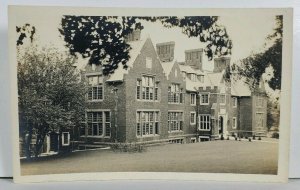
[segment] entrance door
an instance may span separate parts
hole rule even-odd
[[[50,134],[50,151],[57,152],[58,152],[59,141],[59,137],[58,139],[59,135],[56,133],[54,132]]]
[[[224,126],[224,120],[223,116],[219,116],[219,134],[223,134]]]

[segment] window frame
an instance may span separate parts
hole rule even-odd
[[[191,111],[190,114],[190,125],[196,125],[196,112],[195,111]],[[192,115],[194,115],[194,118],[192,122],[192,119]]]
[[[111,110],[86,110],[86,124],[87,130],[84,132],[86,132],[84,136],[96,138],[111,138],[111,133],[112,135],[111,128],[112,119],[111,114]],[[101,113],[102,121],[98,121],[98,115],[95,121],[94,119],[94,114],[99,114],[97,113]],[[94,126],[97,127],[97,135],[92,134],[94,133],[93,128]],[[109,128],[110,133],[108,137],[107,132],[107,124],[109,123]],[[108,122],[107,123],[106,113],[109,113],[109,122]],[[101,125],[102,127],[102,133],[103,134],[99,135],[99,130]],[[93,114],[92,115],[91,121],[89,121],[89,113]],[[88,132],[91,130],[91,134]],[[96,124],[97,124],[97,126],[93,125]],[[91,129],[90,128],[91,126]]]
[[[179,83],[173,83],[169,86],[168,87],[168,104],[183,104],[184,102],[184,94],[183,89]],[[173,89],[175,90],[172,90]]]
[[[199,114],[198,117],[199,121],[198,126],[198,130],[201,131],[210,131],[211,129],[211,115],[209,114]],[[207,124],[204,126],[206,126],[205,128],[201,128],[201,124],[203,123]],[[208,117],[203,121],[201,121],[202,116],[203,117]]]
[[[196,106],[194,105],[196,105],[197,97],[196,93],[191,93],[190,96],[190,105]]]
[[[233,106],[232,104],[233,108],[235,108],[237,107],[237,97],[232,97],[233,101]]]
[[[93,102],[104,101],[104,88],[103,75],[101,74],[89,74],[91,75],[86,75],[86,77],[88,81],[88,88],[89,88],[87,93],[86,98],[88,102]],[[95,78],[93,77],[97,77],[97,84],[90,84],[94,82],[92,81],[91,83],[90,78]],[[94,98],[96,97],[100,96],[99,97],[101,98]],[[91,93],[91,97],[90,99],[90,95]],[[100,90],[101,94],[99,92]]]
[[[210,97],[210,93],[201,93],[200,96],[200,105],[209,105],[209,104],[210,100],[209,102]],[[206,95],[207,95],[207,103],[203,103],[202,100],[203,102],[203,96]]]
[[[237,117],[233,117],[232,120],[232,129],[237,129]]]
[[[178,132],[182,132],[183,131],[184,123],[184,111],[178,110],[169,110],[168,113],[167,120],[168,126],[167,124],[168,128],[168,133]],[[181,116],[181,121],[179,118],[179,113]],[[175,128],[174,128],[173,124],[175,124]]]
[[[62,146],[69,146],[70,144],[70,132],[62,132],[62,144],[61,142]],[[65,138],[64,134],[67,134],[67,143],[65,143]]]
[[[136,137],[141,138],[146,137],[159,136],[160,130],[160,110],[150,110],[147,109],[143,110],[137,110],[136,113]],[[152,115],[152,120],[150,116],[150,115]],[[152,128],[152,132],[151,134],[150,132]],[[143,116],[142,116],[144,113],[144,119]],[[148,131],[150,133],[146,133]],[[145,134],[144,131],[145,131],[146,131]],[[148,115],[147,117],[145,116]]]

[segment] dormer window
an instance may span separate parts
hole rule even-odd
[[[197,81],[197,77],[196,74],[190,74],[191,80],[191,81],[196,82]]]

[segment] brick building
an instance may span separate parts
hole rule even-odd
[[[103,76],[101,66],[87,65],[83,72],[83,77],[89,83],[89,91],[87,96],[86,122],[74,135],[82,141],[95,143],[132,142],[142,143],[164,142],[188,143],[203,140],[217,139],[233,135],[251,136],[256,135],[264,135],[267,129],[266,125],[267,105],[266,94],[262,82],[256,90],[250,90],[244,82],[234,80],[226,81],[223,76],[226,66],[230,66],[230,57],[214,58],[214,70],[210,72],[204,71],[202,65],[203,49],[197,49],[185,50],[185,62],[177,62],[174,58],[175,42],[169,42],[159,43],[154,46],[150,38],[140,40],[140,32],[136,32],[126,39],[133,49],[129,51],[130,59],[127,63],[128,69],[123,69],[122,64],[111,76]]]

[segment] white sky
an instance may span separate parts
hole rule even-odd
[[[232,58],[232,62],[249,56],[253,51],[256,52],[261,49],[265,41],[266,36],[271,33],[275,25],[274,16],[248,15],[250,14],[244,15],[240,13],[239,15],[233,14],[229,16],[224,16],[220,17],[218,23],[225,26],[229,35],[233,42],[233,46],[231,58]],[[200,42],[197,38],[189,38],[181,32],[181,28],[176,28],[168,29],[164,27],[158,22],[154,23],[143,21],[143,24],[145,28],[142,32],[142,38],[150,36],[154,45],[157,43],[169,41],[175,41],[175,59],[178,61],[184,61],[184,51],[188,49],[201,48],[205,47],[205,44]],[[52,45],[62,50],[67,50],[64,46],[64,42],[59,33],[58,28],[60,24],[62,15],[54,14],[49,11],[48,12],[38,17],[30,17],[30,15],[18,19],[19,26],[29,23],[35,26],[37,30],[37,35],[40,45]],[[213,65],[212,62],[208,62],[206,56],[204,56],[204,69],[211,70]]]

